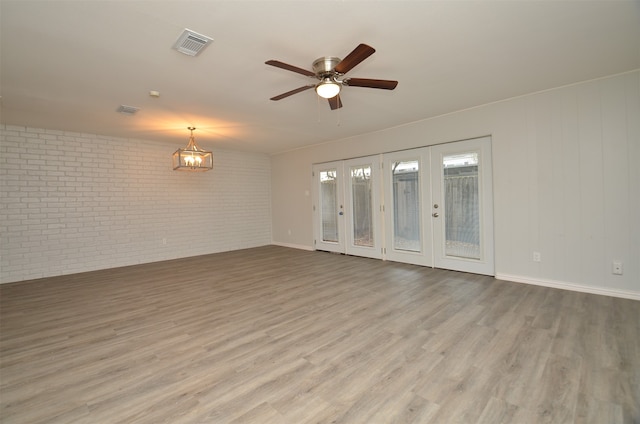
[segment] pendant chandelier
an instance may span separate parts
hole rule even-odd
[[[188,127],[191,133],[188,145],[183,149],[178,149],[173,154],[173,170],[192,171],[207,171],[213,169],[213,156],[212,152],[203,150],[196,144],[193,134],[195,127]]]

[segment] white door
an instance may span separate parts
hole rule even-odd
[[[315,249],[343,253],[345,252],[345,234],[343,180],[343,165],[342,161],[327,163],[313,166],[314,188],[314,229]]]
[[[385,188],[384,192],[385,234],[385,258],[390,260],[428,266],[432,266],[432,240],[431,221],[429,217],[430,196],[429,147],[385,154],[383,167]]]
[[[345,189],[345,213],[344,218],[346,226],[346,254],[376,258],[382,258],[382,251],[380,207],[380,156],[371,156],[344,161]]]
[[[314,235],[316,249],[474,273],[494,275],[492,171],[490,137],[482,138],[390,153],[382,155],[314,165]]]
[[[430,212],[433,228],[434,267],[490,275],[494,275],[493,218],[491,148],[490,137],[432,146],[431,149],[431,178],[432,184]]]

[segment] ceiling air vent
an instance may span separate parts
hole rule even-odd
[[[140,108],[132,106],[122,105],[121,105],[117,108],[117,112],[126,115],[132,115],[139,111]]]
[[[176,42],[173,47],[180,52],[190,56],[197,56],[213,39],[209,37],[202,35],[188,29],[185,29]]]

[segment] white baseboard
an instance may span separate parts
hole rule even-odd
[[[312,246],[301,245],[286,243],[272,241],[272,244],[278,246],[292,248],[303,250],[312,251],[314,250]]]
[[[640,292],[616,289],[611,289],[600,287],[587,286],[578,284],[552,280],[542,279],[537,279],[510,274],[496,273],[495,278],[501,280],[560,289],[586,293],[636,300],[640,300]],[[315,250],[312,246],[292,244],[272,241],[273,245],[311,251]]]
[[[640,300],[640,292],[589,286],[582,285],[558,281],[541,279],[536,279],[514,275],[497,273],[495,277],[496,279],[514,282],[554,288],[593,294],[602,295],[635,300]]]

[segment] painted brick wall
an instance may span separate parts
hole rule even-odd
[[[270,158],[266,155],[214,150],[214,170],[204,173],[175,172],[171,168],[171,154],[186,140],[177,140],[175,145],[149,141],[133,140],[0,124],[0,282],[10,282],[253,247],[271,244],[270,181]]]

